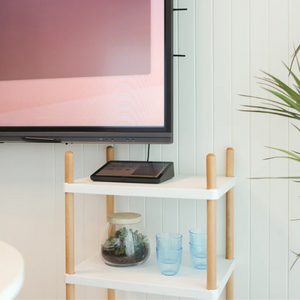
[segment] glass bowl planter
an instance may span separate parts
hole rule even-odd
[[[142,217],[140,214],[134,213],[115,213],[108,216],[109,225],[107,228],[103,239],[102,239],[100,255],[104,262],[108,265],[118,267],[125,267],[139,265],[145,262],[148,258],[150,254],[150,246],[149,241],[141,225]]]

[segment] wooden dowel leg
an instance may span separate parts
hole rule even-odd
[[[65,230],[66,266],[66,273],[72,275],[70,274],[74,274],[75,270],[74,247],[74,193],[65,193]],[[72,152],[68,151],[65,155],[65,183],[74,183],[74,156]],[[66,299],[68,300],[75,299],[75,285],[66,284]]]
[[[108,300],[114,300],[115,298],[115,290],[108,289]]]
[[[231,276],[228,281],[226,287],[226,300],[233,300],[234,298],[234,273],[232,273]]]
[[[234,188],[227,192],[226,197],[226,259],[234,259]],[[226,177],[234,177],[234,150],[228,147],[226,155],[227,160],[226,161]],[[234,300],[234,276],[233,272],[226,286],[226,300]]]
[[[107,195],[106,197],[106,201],[107,215],[114,213],[114,196],[110,195]],[[107,162],[113,160],[114,160],[114,149],[112,146],[108,146],[106,150],[106,160]],[[108,289],[108,300],[114,300],[115,298],[115,290]]]
[[[66,299],[69,300],[75,300],[75,285],[70,284],[66,284]]]
[[[215,290],[217,287],[217,270],[216,257],[217,253],[216,240],[217,211],[217,200],[207,200],[207,290]],[[216,176],[216,158],[214,154],[209,154],[207,157],[207,189],[217,189]]]
[[[217,201],[215,200],[208,200],[207,203],[207,289],[210,290],[214,290],[217,288],[216,279],[217,266],[216,261],[216,223],[217,205]]]
[[[107,204],[107,215],[114,213],[114,196],[110,195],[108,195],[106,196]],[[106,150],[106,161],[108,162],[112,160],[114,160],[114,148],[112,146],[108,146]]]

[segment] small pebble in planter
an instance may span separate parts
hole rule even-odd
[[[150,254],[150,245],[147,236],[141,232],[140,223],[142,219],[140,214],[130,213],[116,213],[108,216],[109,226],[108,232],[104,235],[107,237],[101,245],[101,256],[105,263],[109,265],[122,267],[129,266],[133,266],[141,264],[147,260]]]

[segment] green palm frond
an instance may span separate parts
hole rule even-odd
[[[256,77],[261,88],[269,93],[276,100],[257,96],[239,95],[242,96],[260,100],[262,101],[261,105],[242,105],[243,109],[239,111],[246,112],[274,115],[300,121],[300,79],[292,69],[294,63],[297,63],[298,71],[300,74],[300,63],[297,55],[300,51],[300,44],[295,50],[292,58],[290,68],[285,63],[284,65],[288,72],[288,75],[291,76],[294,81],[291,87],[276,77],[266,72],[262,71],[263,75],[262,77]],[[289,151],[282,149],[271,147],[268,148],[279,152],[283,155],[272,156],[264,160],[283,159],[288,159],[300,163],[300,153],[296,151]],[[293,177],[289,176],[287,177],[262,177],[250,178],[253,179],[291,179],[300,184],[300,177]],[[300,253],[290,251],[297,256],[290,269],[292,269],[300,257]],[[300,132],[300,127],[292,123],[292,125]],[[290,221],[300,221],[300,219],[293,219]]]
[[[297,256],[296,257],[296,258],[292,265],[290,269],[291,270],[297,261],[300,257],[300,253],[297,253],[293,251],[290,251]]]

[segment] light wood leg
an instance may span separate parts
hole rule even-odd
[[[234,273],[232,273],[230,278],[227,283],[226,288],[226,300],[233,300],[234,298]]]
[[[75,300],[75,285],[70,284],[66,284],[66,299],[69,300]]]
[[[216,252],[217,246],[216,248],[216,243],[217,207],[217,200],[207,200],[207,290],[215,290],[217,287],[217,278],[216,274],[217,270],[216,257],[217,253]],[[216,179],[216,158],[214,154],[209,154],[207,157],[207,189],[213,189],[217,188]]]
[[[114,300],[115,298],[115,290],[108,289],[108,300]]]
[[[107,215],[114,213],[114,196],[110,195],[107,195],[106,198],[107,206],[106,204],[107,210]],[[106,158],[107,162],[113,160],[114,160],[114,149],[112,146],[108,146],[106,152]],[[114,300],[115,298],[115,290],[108,289],[108,300]]]
[[[227,192],[226,197],[226,259],[234,259],[234,188]],[[228,148],[226,158],[227,158],[226,165],[226,177],[234,177],[234,151],[232,148]],[[226,286],[226,300],[234,300],[234,276],[233,272]]]
[[[66,253],[66,274],[74,274],[75,270],[74,249],[74,193],[66,193],[65,196],[65,243]],[[74,156],[72,152],[68,151],[65,155],[65,182],[70,183],[74,182]],[[66,299],[68,300],[75,299],[75,285],[66,284]]]
[[[107,204],[107,215],[114,213],[114,196],[110,195],[108,195],[106,196]],[[112,146],[108,146],[106,150],[106,161],[108,162],[112,160],[114,160],[114,148]]]

